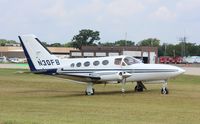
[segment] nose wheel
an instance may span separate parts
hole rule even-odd
[[[93,87],[93,83],[88,83],[86,89],[85,94],[89,96],[94,95],[95,91]]]
[[[166,80],[163,84],[163,87],[161,89],[161,94],[169,94],[169,91],[167,87],[167,82]]]
[[[162,88],[161,90],[161,94],[169,94],[169,92],[167,88]]]

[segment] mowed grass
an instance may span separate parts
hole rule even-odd
[[[93,96],[84,96],[85,85],[76,83],[72,81],[49,76],[32,74],[30,73],[20,73],[17,71],[28,71],[26,70],[4,69],[0,69],[0,124],[200,124],[200,77],[194,76],[183,75],[169,81],[170,95],[161,95],[160,92],[161,84],[147,85],[148,90],[141,93],[137,93],[133,91],[135,84],[129,83],[126,86],[127,91],[124,95],[120,92],[121,86],[120,84],[111,84],[104,87],[104,85],[95,85],[96,94]]]

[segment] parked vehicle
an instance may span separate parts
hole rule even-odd
[[[9,58],[9,60],[8,58],[9,62],[14,63],[26,63],[27,62],[26,58]]]
[[[1,57],[0,58],[0,62],[7,62],[7,60],[5,56]]]
[[[170,61],[170,57],[168,56],[162,56],[159,58],[159,62],[162,63],[169,63]]]
[[[200,56],[197,56],[196,59],[196,63],[200,63]]]
[[[184,57],[183,59],[183,63],[190,63],[191,64],[196,63],[200,63],[200,56],[187,56],[189,57]]]
[[[183,62],[183,58],[181,57],[175,57],[174,59],[174,63],[177,64],[181,64]]]
[[[181,57],[175,57],[175,58],[167,56],[162,56],[159,58],[159,62],[162,63],[168,63],[179,64],[183,62],[183,58]]]

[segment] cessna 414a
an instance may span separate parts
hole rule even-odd
[[[83,82],[87,84],[86,90],[85,91],[86,95],[94,95],[95,92],[93,86],[95,84],[105,84],[113,82],[120,83],[122,84],[122,92],[125,92],[125,87],[126,82],[137,82],[135,87],[135,91],[140,92],[147,88],[142,84],[149,81],[154,81],[161,82],[163,85],[161,89],[161,94],[168,94],[167,81],[168,79],[179,75],[186,71],[176,66],[160,64],[143,64],[137,59],[130,56],[121,56],[103,57],[89,58],[61,59],[52,54],[41,42],[36,36],[32,35],[23,35],[18,37],[19,38],[29,65],[31,72],[38,74],[46,74],[63,78],[66,78],[74,80]]]

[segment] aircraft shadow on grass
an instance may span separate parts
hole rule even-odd
[[[31,91],[27,91],[17,92],[18,93],[32,93],[30,94],[35,93],[41,93],[41,97],[59,98],[70,97],[83,97],[87,96],[82,92],[78,91],[72,91],[56,90],[29,90]],[[99,96],[103,96],[118,95],[122,95],[122,96],[133,94],[140,94],[142,93],[138,93],[134,91],[129,90],[131,91],[126,91],[126,93],[123,93],[119,91],[100,91],[95,93],[95,95]],[[142,92],[143,95],[146,91],[146,93],[152,92],[154,91],[149,91],[147,90],[144,92]],[[52,93],[52,95],[47,95],[44,93]],[[56,93],[63,93],[61,94],[54,94]]]

